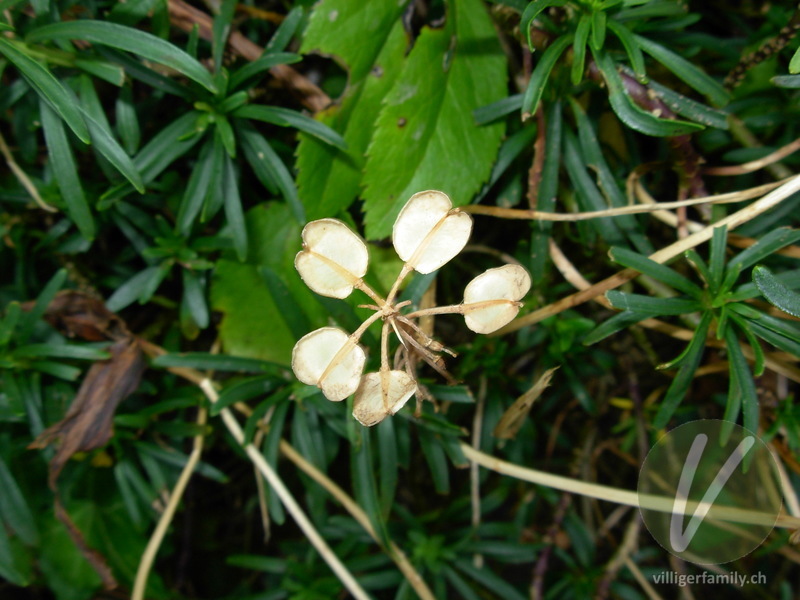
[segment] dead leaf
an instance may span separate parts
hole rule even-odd
[[[146,363],[139,340],[128,330],[123,320],[107,309],[100,299],[77,291],[66,291],[57,295],[48,307],[44,316],[47,321],[70,337],[79,337],[91,341],[110,340],[114,342],[108,350],[111,358],[94,363],[85,376],[77,394],[64,418],[41,433],[28,447],[32,449],[40,449],[52,444],[59,445],[49,467],[49,485],[55,495],[54,505],[56,517],[65,525],[73,541],[100,576],[106,589],[117,588],[117,583],[104,557],[89,546],[82,533],[71,519],[61,501],[57,485],[58,478],[65,465],[75,453],[88,451],[105,445],[113,434],[113,416],[118,405],[138,388]]]
[[[529,412],[534,402],[542,393],[549,384],[553,374],[560,367],[555,367],[546,371],[532,387],[518,398],[505,412],[494,429],[492,434],[499,439],[513,439],[518,432]]]

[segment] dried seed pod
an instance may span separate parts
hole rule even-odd
[[[364,376],[354,399],[353,415],[362,425],[372,426],[380,422],[388,415],[393,415],[401,409],[416,390],[416,383],[405,371],[387,370],[376,373],[369,373]]]
[[[432,190],[417,193],[412,196],[401,211],[393,227],[393,241],[395,249],[400,258],[420,273],[429,273],[441,267],[461,251],[468,241],[472,227],[472,218],[467,214],[453,208],[450,198],[443,192]]]
[[[329,400],[340,401],[348,397],[358,389],[366,358],[364,351],[360,346],[349,341],[350,336],[342,330],[334,327],[324,327],[311,332],[300,339],[294,347],[292,354],[292,368],[296,376],[301,382],[319,387]]]
[[[530,290],[531,280],[527,270],[517,265],[509,264],[504,266],[490,269],[473,279],[465,288],[463,310],[467,327],[474,332],[484,334],[493,332],[507,324],[516,316],[521,305],[518,301]]]
[[[302,236],[304,249],[296,255],[295,266],[304,282],[316,293],[335,298],[345,298],[351,293],[354,287],[367,271],[368,263],[368,251],[364,241],[339,220],[327,218],[310,222],[303,229]]]

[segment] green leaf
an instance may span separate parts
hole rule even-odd
[[[0,458],[0,488],[3,492],[0,496],[0,514],[5,525],[16,533],[24,543],[30,546],[38,546],[39,536],[37,525],[32,512],[21,490],[9,468],[4,461]]]
[[[68,141],[62,122],[46,102],[43,99],[40,103],[40,112],[42,120],[42,124],[48,149],[47,155],[52,165],[54,175],[63,199],[67,206],[69,215],[85,238],[92,240],[95,235],[95,226],[91,211],[83,191],[73,153]]]
[[[728,327],[726,331],[725,339],[729,362],[730,378],[728,397],[728,403],[729,409],[726,409],[726,420],[735,421],[738,412],[737,408],[741,407],[743,414],[743,426],[750,431],[758,431],[759,421],[759,411],[757,394],[752,374],[740,346],[739,341],[733,329]]]
[[[271,375],[261,375],[240,380],[231,385],[226,386],[219,396],[218,400],[210,407],[210,414],[214,416],[218,415],[222,409],[235,403],[250,400],[254,398],[265,396],[275,391],[279,385],[284,383],[282,379],[277,379]]]
[[[47,283],[39,294],[33,308],[22,317],[16,338],[17,344],[22,344],[26,342],[30,336],[34,328],[39,322],[51,302],[66,280],[68,272],[64,269],[59,269]]]
[[[159,266],[150,266],[139,272],[118,287],[106,302],[106,307],[113,312],[117,312],[131,304],[141,297],[149,283],[157,274],[159,270]]]
[[[764,296],[770,303],[787,313],[796,317],[800,317],[800,294],[792,291],[780,282],[771,271],[762,265],[758,265],[753,270],[753,281]]]
[[[603,10],[594,10],[592,14],[592,46],[598,50],[602,49],[604,44],[606,35],[607,13]]]
[[[729,101],[729,94],[722,85],[699,68],[664,46],[656,43],[645,37],[636,35],[635,38],[642,50],[649,54],[692,88],[707,96],[712,103],[718,106],[724,106]]]
[[[287,168],[263,136],[249,123],[237,121],[236,128],[248,162],[261,182],[269,189],[278,188],[288,203],[294,217],[298,223],[305,223],[306,219],[304,208],[300,201],[293,177]]]
[[[544,91],[545,85],[555,64],[560,56],[569,45],[572,40],[572,36],[568,35],[563,35],[550,45],[544,52],[540,58],[532,74],[523,98],[522,109],[522,119],[525,120],[531,117],[536,111]]]
[[[297,111],[279,107],[255,105],[247,105],[235,111],[234,116],[242,118],[254,119],[286,127],[292,127],[309,134],[328,144],[332,145],[343,150],[347,150],[347,145],[342,136],[326,125],[309,117]]]
[[[725,255],[727,248],[727,225],[720,227],[715,227],[712,233],[712,239],[710,244],[709,270],[711,279],[708,283],[713,294],[715,294],[719,291],[725,271]]]
[[[101,124],[82,108],[83,116],[88,127],[92,141],[95,147],[129,182],[140,194],[145,192],[144,183],[140,173],[132,160],[106,127]]]
[[[651,315],[645,313],[626,310],[613,316],[598,326],[593,330],[583,339],[582,343],[588,346],[596,343],[611,335],[651,317]]]
[[[380,507],[383,518],[388,518],[393,506],[397,489],[399,464],[398,459],[397,438],[393,419],[387,418],[375,427],[378,443]]]
[[[729,130],[728,118],[728,114],[721,110],[712,108],[706,105],[691,99],[669,88],[651,80],[648,85],[668,107],[678,114],[704,125],[724,130]]]
[[[800,88],[800,75],[784,75],[782,76],[776,76],[772,77],[770,81],[775,85],[779,87],[794,89]]]
[[[622,80],[612,59],[606,54],[600,57],[594,56],[609,90],[609,101],[614,111],[623,123],[632,129],[648,135],[659,137],[671,137],[690,134],[705,128],[701,125],[685,121],[664,119],[658,118],[638,107],[625,92]]]
[[[520,29],[525,33],[529,49],[533,52],[534,50],[531,37],[531,28],[534,21],[543,11],[551,7],[559,7],[564,6],[566,0],[534,0],[528,4],[523,12],[521,18]]]
[[[272,299],[294,337],[299,339],[311,330],[310,323],[302,311],[297,310],[297,302],[291,291],[278,274],[272,267],[266,265],[261,268],[261,273],[268,288]]]
[[[688,279],[667,266],[658,263],[645,256],[624,248],[615,248],[609,250],[610,258],[623,266],[635,269],[640,272],[666,284],[694,298],[700,298],[702,294],[702,289]]]
[[[302,6],[295,6],[286,14],[281,23],[266,46],[265,51],[271,53],[277,53],[284,50],[291,40],[303,18],[304,12]]]
[[[209,370],[246,373],[257,373],[261,372],[276,375],[281,373],[279,366],[271,362],[249,358],[218,354],[214,354],[199,352],[190,352],[177,354],[166,354],[158,356],[152,360],[153,366],[162,368],[177,367],[188,367],[200,370]]]
[[[388,235],[397,216],[409,197],[420,190],[439,189],[449,194],[456,206],[467,204],[488,177],[504,134],[504,122],[477,128],[472,118],[472,111],[506,96],[506,62],[496,37],[496,32],[483,4],[478,0],[455,0],[448,4],[447,24],[442,30],[423,29],[406,61],[404,70],[386,98],[370,145],[363,179],[367,238],[379,238]]]
[[[784,227],[772,230],[763,236],[754,244],[741,252],[728,261],[728,269],[737,269],[741,272],[754,264],[763,260],[768,256],[788,245],[793,244],[800,239],[800,229],[793,229]]]
[[[592,18],[587,12],[581,15],[576,29],[573,44],[573,61],[571,71],[571,81],[573,85],[578,85],[583,77],[585,66],[586,45],[592,24]]]
[[[250,79],[278,65],[296,63],[303,59],[299,54],[281,52],[269,53],[265,53],[255,60],[242,66],[231,74],[228,86],[230,90],[234,90]]]
[[[605,294],[610,303],[616,308],[640,313],[653,316],[658,315],[676,315],[687,314],[702,309],[701,302],[693,299],[677,298],[660,298],[637,294],[632,294],[611,290]]]
[[[209,314],[205,296],[205,291],[198,275],[188,269],[182,269],[183,285],[184,288],[182,301],[186,306],[194,321],[200,329],[205,329],[209,323]]]
[[[312,12],[301,51],[305,53],[313,51],[335,56],[348,70],[348,84],[341,101],[317,115],[320,120],[342,135],[350,151],[343,153],[311,136],[301,134],[297,151],[298,187],[309,219],[317,219],[334,215],[349,206],[360,193],[364,160],[382,104],[401,72],[408,43],[402,20],[405,3],[392,0],[375,0],[365,3],[355,3],[348,0],[323,0]],[[336,14],[336,27],[331,27],[331,14]]]
[[[37,344],[30,344],[20,347],[14,351],[13,357],[41,357],[64,358],[89,360],[96,361],[109,359],[110,355],[108,352],[87,346],[68,344],[56,344],[41,343]]]
[[[440,494],[448,494],[450,490],[449,469],[446,454],[439,439],[432,432],[425,428],[418,428],[420,445],[431,473],[435,490]]]
[[[125,79],[125,70],[119,65],[95,58],[84,58],[76,57],[74,62],[75,66],[90,74],[111,84],[120,87],[124,85]]]
[[[238,185],[238,179],[233,162],[229,156],[224,156],[223,186],[224,210],[238,259],[242,262],[246,260],[248,251],[248,237]]]
[[[731,321],[735,322],[744,335],[753,351],[754,357],[754,366],[753,371],[755,376],[759,377],[763,374],[765,366],[765,358],[763,349],[754,334],[749,324],[748,320],[742,317],[734,311],[728,310],[728,314]]]
[[[789,72],[792,74],[796,74],[800,73],[800,48],[798,48],[793,55],[790,61],[789,66]]]
[[[204,201],[209,192],[210,184],[214,168],[215,156],[215,148],[214,137],[207,140],[202,147],[197,161],[192,169],[178,212],[176,220],[176,230],[185,236],[190,232],[193,224],[202,209]]]
[[[502,118],[522,108],[523,94],[514,94],[485,106],[479,107],[472,112],[476,123],[480,126],[485,125]]]
[[[311,328],[325,325],[330,314],[319,303],[315,294],[303,283],[294,267],[295,254],[301,249],[301,227],[290,215],[288,207],[284,204],[274,202],[257,206],[247,213],[246,220],[250,251],[247,264],[224,259],[217,262],[211,284],[211,308],[222,313],[219,332],[225,351],[230,354],[264,359],[288,365],[291,359],[291,351],[297,339],[287,323],[286,316],[275,301],[261,271],[262,266],[270,267],[290,292],[295,303],[292,312],[303,312]],[[331,301],[339,307],[347,307],[340,301]]]
[[[88,128],[78,107],[73,94],[66,88],[43,66],[20,50],[18,46],[0,35],[0,54],[4,55],[19,71],[41,98],[45,100],[66,123],[79,139],[85,143],[89,144],[91,140]]]
[[[112,47],[134,53],[144,58],[170,67],[201,85],[212,93],[216,93],[216,87],[210,74],[201,64],[175,45],[153,35],[140,30],[108,22],[88,20],[76,20],[44,25],[28,33],[27,41],[62,40],[83,40]]]
[[[577,102],[572,101],[571,103],[576,116],[580,145],[580,151],[583,155],[587,167],[596,174],[598,186],[612,207],[621,207],[626,205],[627,201],[619,185],[606,160],[593,126],[587,114]],[[633,215],[623,215],[614,218],[614,222],[625,234],[637,250],[648,255],[653,252],[653,248],[647,236],[643,234],[641,227]],[[598,203],[597,208],[607,208]]]
[[[706,311],[703,316],[687,348],[686,357],[662,401],[652,425],[657,429],[661,429],[666,426],[689,388],[702,358],[708,332],[713,316],[711,311]]]
[[[215,70],[218,73],[222,65],[224,52],[230,32],[231,24],[236,7],[236,0],[223,0],[219,5],[219,13],[215,16],[212,27],[212,54]]]
[[[17,325],[20,321],[20,317],[22,316],[22,310],[19,302],[13,301],[7,305],[5,317],[0,321],[0,346],[6,346],[12,338]]]
[[[645,77],[646,73],[643,55],[642,51],[633,35],[629,29],[612,18],[607,23],[609,30],[619,39],[623,46],[634,71],[639,78]]]
[[[116,124],[117,132],[125,149],[129,155],[134,155],[139,148],[141,137],[141,133],[138,119],[132,95],[132,89],[130,85],[122,86],[115,105]]]
[[[563,141],[563,160],[571,182],[574,188],[582,210],[591,211],[607,209],[608,204],[587,172],[588,166],[580,155],[578,148],[578,143],[571,131],[565,131]],[[625,239],[615,220],[610,217],[591,219],[591,225],[608,244],[623,244]]]

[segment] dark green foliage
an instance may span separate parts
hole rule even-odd
[[[754,197],[661,215],[625,213],[568,222],[529,218],[528,209],[554,214],[626,209],[629,205],[735,192],[789,177],[800,163],[792,153],[765,169],[703,170],[761,159],[800,137],[800,51],[792,37],[799,18],[794,3],[688,3],[675,0],[333,0],[253,3],[93,2],[0,0],[0,471],[0,596],[84,600],[102,596],[101,580],[54,509],[55,492],[89,546],[102,554],[120,586],[113,594],[129,597],[143,552],[198,438],[205,447],[148,577],[146,599],[326,599],[346,596],[344,586],[300,531],[272,486],[260,478],[221,417],[229,410],[338,556],[372,598],[415,598],[415,590],[396,563],[396,544],[436,598],[647,598],[639,579],[672,568],[668,555],[644,530],[630,543],[636,514],[471,466],[462,443],[511,463],[625,490],[635,490],[638,467],[662,430],[702,417],[738,422],[771,442],[796,489],[800,423],[796,400],[800,338],[798,193],[730,231],[723,227],[667,264],[654,252],[745,207]],[[413,304],[459,305],[465,284],[485,269],[516,260],[530,271],[533,282],[521,318],[625,269],[602,305],[569,302],[536,323],[498,336],[473,335],[454,314],[437,317],[432,335],[459,355],[445,358],[452,385],[423,363],[416,366],[419,383],[434,402],[415,401],[371,429],[352,418],[353,399],[330,403],[316,387],[300,384],[290,368],[295,341],[317,327],[336,326],[353,333],[374,302],[357,291],[343,301],[312,293],[293,266],[307,221],[338,218],[369,241],[368,285],[385,296],[402,264],[388,242],[396,216],[413,192],[441,189],[463,210],[517,209],[514,220],[476,214],[469,247],[440,272],[410,275],[397,297]],[[117,407],[108,440],[74,454],[51,487],[49,465],[56,448],[28,449],[41,433],[63,419],[98,369],[115,364],[115,346],[122,338],[143,349],[149,366],[136,390]],[[773,533],[756,552],[731,566],[731,571],[768,574],[766,585],[743,587],[743,597],[797,597],[787,534]],[[369,528],[293,461],[286,444],[358,503]],[[515,402],[556,366],[550,388],[523,410]],[[378,325],[362,335],[369,371],[378,368]],[[511,406],[521,411],[516,436],[496,436],[495,429]],[[220,394],[213,405],[198,385]]]

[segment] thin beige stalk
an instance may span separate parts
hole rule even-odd
[[[369,600],[369,597],[350,572],[331,549],[315,528],[276,472],[272,468],[261,453],[252,443],[245,444],[244,434],[238,422],[228,408],[223,408],[220,412],[222,418],[229,431],[236,441],[240,444],[256,467],[267,480],[306,537],[325,560],[338,578],[353,596],[359,600]],[[200,383],[200,387],[213,405],[218,399],[218,395],[211,381],[206,378]]]
[[[201,433],[193,438],[193,449],[173,489],[167,504],[140,560],[135,579],[131,600],[143,600],[150,571],[161,544],[191,477],[201,457],[205,435]],[[207,410],[203,407],[199,407],[196,424],[201,427],[205,425],[207,420]]]
[[[281,439],[280,446],[281,453],[333,496],[367,532],[379,546],[381,543],[366,512],[338,485],[303,457],[285,440]],[[403,552],[394,542],[390,541],[388,549],[384,549],[396,564],[417,594],[423,600],[433,600],[435,597],[425,582]]]
[[[725,226],[731,231],[779,204],[800,190],[800,176],[795,176],[786,183],[744,208],[713,224],[650,255],[650,259],[659,263],[664,263],[690,249],[712,238],[714,229]],[[621,285],[637,276],[639,271],[632,269],[626,269],[593,285],[588,289],[572,294],[516,320],[491,335],[497,336],[507,334],[583,303]]]
[[[603,485],[585,482],[580,480],[519,466],[476,450],[462,441],[460,447],[468,459],[496,472],[551,488],[618,504],[645,508],[661,512],[672,513],[675,508],[675,499],[664,496],[644,494]],[[749,510],[730,507],[717,507],[714,514],[717,519],[747,524],[772,525],[783,528],[794,529],[800,528],[800,518],[781,513],[775,520],[774,515]],[[691,514],[697,508],[707,506],[702,502],[686,502],[685,514]]]
[[[58,212],[56,208],[46,203],[41,197],[36,187],[28,176],[16,162],[2,134],[0,132],[0,152],[4,157],[7,164],[11,171],[30,195],[36,204],[45,211],[53,213]]]

